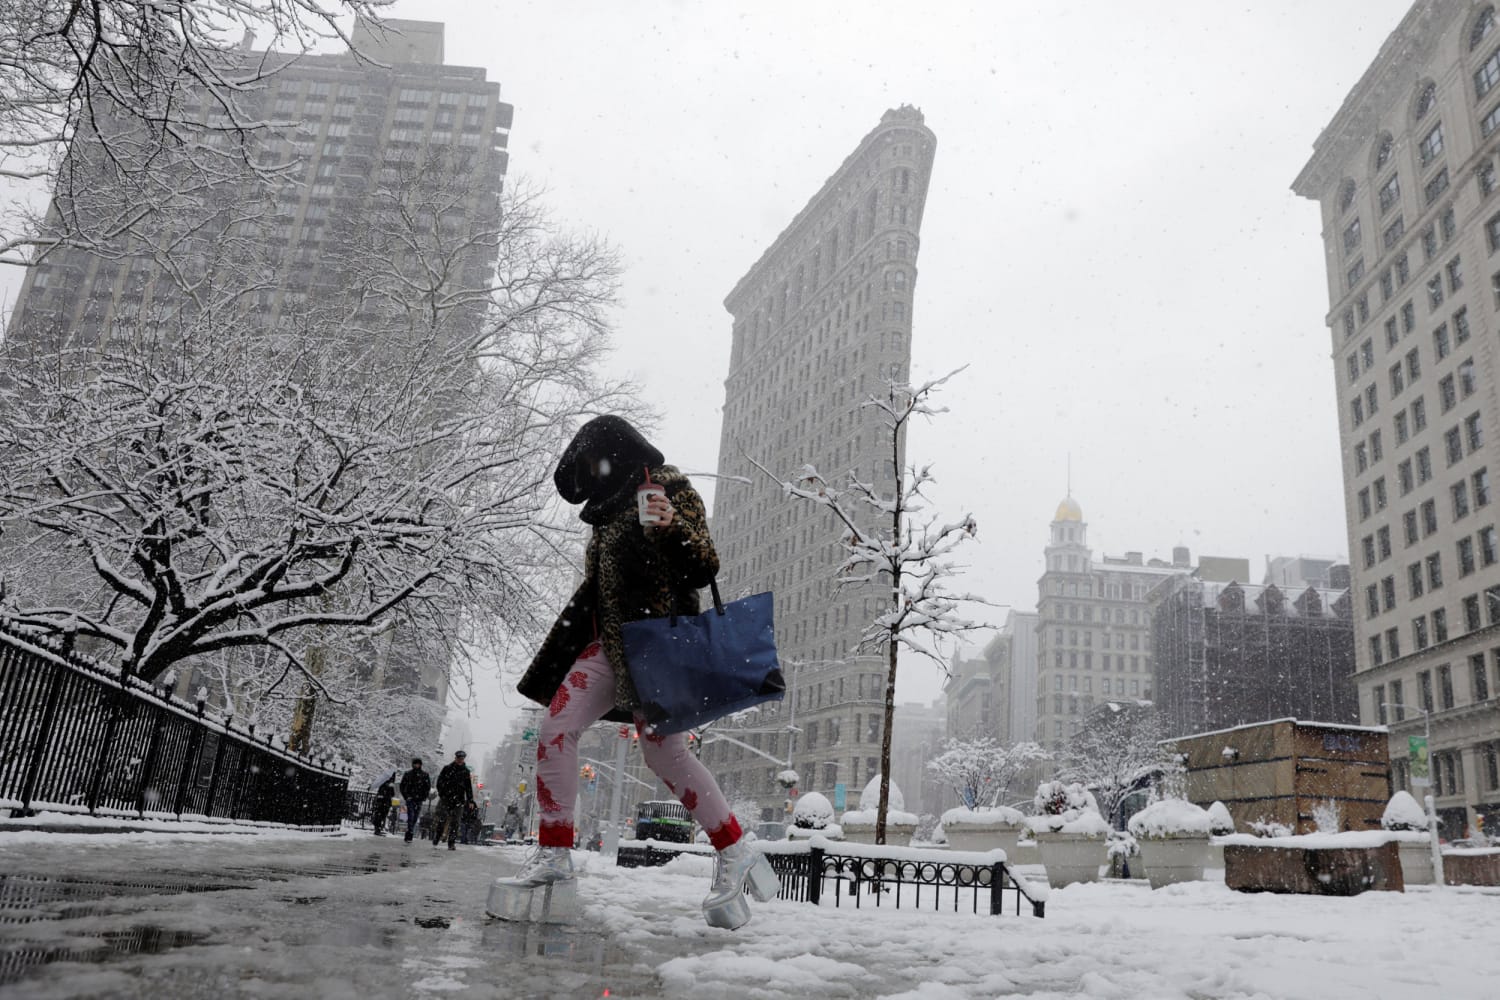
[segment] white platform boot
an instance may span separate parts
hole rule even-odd
[[[577,880],[573,868],[571,850],[565,847],[538,847],[513,877],[495,879],[489,892],[486,913],[499,919],[548,923],[558,923],[572,921],[577,915]]]
[[[732,930],[744,925],[751,917],[750,909],[745,897],[746,889],[759,901],[768,901],[776,896],[780,885],[776,875],[765,855],[753,850],[743,839],[717,853],[711,893],[704,900],[702,906],[706,921],[710,926]]]

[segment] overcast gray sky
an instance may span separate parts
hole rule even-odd
[[[1248,557],[1258,575],[1267,554],[1343,555],[1347,552],[1318,208],[1288,190],[1317,136],[1409,6],[1408,1],[960,3],[814,2],[630,2],[399,0],[390,16],[446,21],[447,62],[485,67],[515,108],[510,171],[547,184],[560,219],[609,236],[628,260],[615,366],[641,380],[660,414],[659,446],[686,470],[715,469],[730,333],[723,297],[890,106],[916,104],[938,139],[918,265],[912,345],[914,378],[970,365],[941,398],[952,412],[911,435],[909,458],[934,464],[940,509],[973,512],[980,527],[964,586],[998,603],[1034,608],[1049,520],[1066,490],[1067,457],[1095,553],[1165,555],[1179,542],[1205,554]],[[936,672],[916,661],[907,667],[902,697],[937,697]],[[517,696],[499,684],[484,695],[486,724]]]
[[[448,21],[447,60],[485,66],[516,108],[510,171],[546,182],[561,215],[613,238],[629,261],[619,322],[619,368],[637,374],[661,412],[659,442],[670,459],[692,470],[715,468],[730,329],[721,300],[889,106],[918,105],[938,142],[922,237],[912,347],[916,378],[970,365],[942,397],[952,412],[912,434],[909,457],[934,464],[941,508],[973,511],[980,529],[966,586],[996,602],[1034,608],[1049,520],[1066,490],[1067,459],[1096,553],[1166,555],[1179,542],[1199,553],[1248,557],[1257,575],[1267,554],[1344,555],[1347,551],[1318,208],[1288,190],[1318,135],[1409,6],[1407,0],[1261,3],[933,3],[723,3],[509,2],[498,8],[448,0],[404,0],[395,14]],[[928,664],[908,664],[902,697],[935,698],[939,681]]]

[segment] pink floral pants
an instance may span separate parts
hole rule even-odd
[[[574,806],[579,783],[578,737],[614,706],[614,673],[598,642],[585,649],[558,689],[541,724],[537,749],[536,794],[540,811],[539,842],[542,846],[574,846]],[[720,850],[740,840],[741,830],[713,776],[688,749],[685,733],[666,736],[646,735],[642,719],[635,719],[644,760],[704,828],[715,848]]]

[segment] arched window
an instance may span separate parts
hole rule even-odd
[[[907,284],[907,276],[905,270],[895,270],[893,277],[894,288],[897,292],[906,290]]]
[[[1471,51],[1478,47],[1493,31],[1496,24],[1495,11],[1493,6],[1488,6],[1477,17],[1470,32],[1469,39],[1469,47]]]
[[[1346,179],[1341,185],[1338,198],[1339,212],[1347,212],[1352,205],[1355,197],[1356,189],[1355,182],[1351,179]]]
[[[1377,173],[1389,164],[1392,156],[1394,144],[1393,138],[1389,133],[1385,133],[1377,141],[1374,166]]]
[[[1432,109],[1436,103],[1436,88],[1435,83],[1428,81],[1419,88],[1413,111],[1414,120],[1421,121]]]

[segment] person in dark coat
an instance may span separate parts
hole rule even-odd
[[[399,775],[394,771],[377,789],[375,794],[372,811],[372,825],[376,836],[384,836],[387,815],[392,805],[392,800],[396,793],[396,783]]]
[[[702,907],[710,925],[733,928],[750,918],[743,891],[747,884],[762,901],[775,893],[776,876],[763,855],[750,850],[716,780],[688,749],[685,734],[661,735],[645,730],[641,701],[629,674],[621,626],[628,621],[699,613],[698,591],[712,582],[719,568],[702,499],[688,480],[624,418],[606,414],[583,425],[562,455],[553,478],[564,501],[584,504],[579,517],[594,528],[585,553],[584,578],[519,683],[520,693],[548,707],[539,729],[535,790],[540,816],[538,853],[516,876],[496,883],[517,888],[560,882],[573,878],[570,849],[575,841],[573,813],[579,777],[578,738],[584,729],[601,718],[636,722],[644,758],[707,833],[718,854],[712,890]]]
[[[446,836],[449,850],[456,850],[456,842],[462,824],[465,806],[473,802],[473,793],[471,776],[466,764],[466,754],[464,750],[455,751],[454,759],[439,772],[436,786],[439,801],[434,817],[432,840],[435,847]]]
[[[423,803],[427,800],[431,787],[431,776],[423,769],[421,758],[413,758],[411,769],[403,775],[399,784],[400,793],[407,810],[407,824],[405,842],[412,842],[413,832],[417,827]]]

